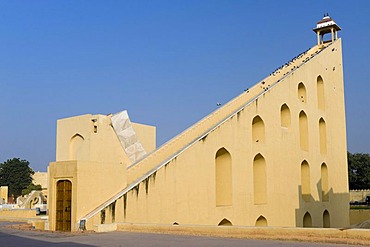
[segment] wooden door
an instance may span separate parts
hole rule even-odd
[[[56,230],[59,231],[71,231],[71,209],[72,187],[72,183],[68,180],[62,180],[57,182],[57,191],[56,212]]]

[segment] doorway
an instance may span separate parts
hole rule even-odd
[[[56,230],[59,231],[71,231],[71,209],[72,187],[72,183],[68,180],[61,180],[57,182],[57,190],[56,211]]]

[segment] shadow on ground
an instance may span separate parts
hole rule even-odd
[[[7,226],[13,225],[24,224],[21,222],[0,222],[0,246],[4,247],[9,246],[26,247],[33,246],[42,247],[46,246],[69,247],[82,247],[95,246],[93,245],[89,245],[71,242],[68,241],[64,242],[60,242],[56,240],[61,237],[57,233],[54,238],[52,237],[49,239],[51,240],[53,239],[57,241],[48,241],[39,240],[31,238],[32,235],[35,235],[36,232],[30,231],[28,235],[26,229],[21,232],[30,236],[30,238],[16,235],[18,230],[10,229],[6,229]],[[38,235],[42,235],[45,233],[39,233]]]

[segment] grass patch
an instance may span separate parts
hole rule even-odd
[[[364,206],[358,205],[354,205],[349,207],[351,208],[349,209],[364,210],[369,210],[370,208],[370,206]]]

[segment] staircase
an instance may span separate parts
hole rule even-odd
[[[308,50],[300,54],[282,66],[278,68],[266,78],[230,101],[172,139],[167,142],[157,149],[147,155],[142,159],[128,167],[128,186],[81,219],[86,220],[90,218],[132,189],[169,162],[190,147],[199,140],[206,136],[213,130],[242,110],[280,82],[286,77],[302,66],[303,66],[322,51],[328,47],[333,43],[329,43],[324,47],[315,46]]]

